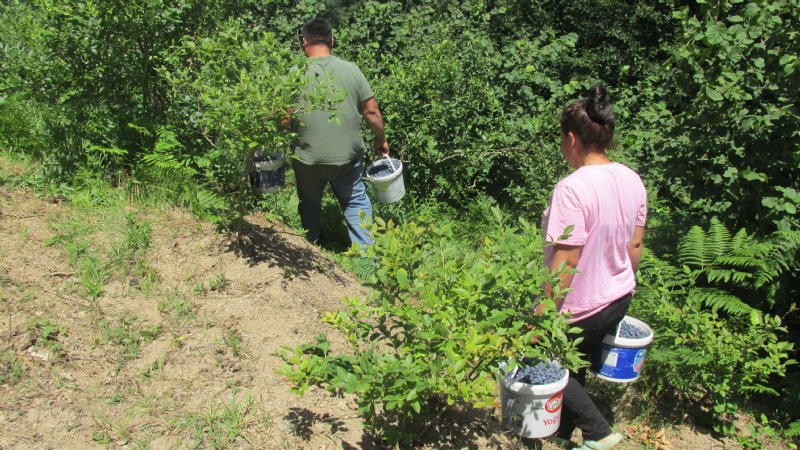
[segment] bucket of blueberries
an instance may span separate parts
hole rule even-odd
[[[625,316],[614,332],[607,334],[602,341],[590,354],[591,363],[590,370],[603,380],[622,383],[634,381],[638,378],[642,369],[647,348],[652,342],[654,334],[652,329],[644,322],[629,316]]]
[[[555,362],[549,361],[536,361],[526,357],[515,365],[502,363],[497,376],[500,384],[501,409],[503,424],[506,429],[526,438],[540,438],[552,435],[559,429],[563,391],[568,381],[568,371]]]
[[[373,187],[378,201],[387,204],[399,201],[405,195],[405,188],[402,173],[403,169],[403,165],[400,160],[387,157],[386,158],[377,160],[370,165],[367,170],[367,178],[371,183]]]
[[[282,153],[274,153],[270,155],[266,155],[263,148],[259,148],[254,152],[253,159],[253,169],[249,174],[251,185],[255,191],[261,194],[274,194],[278,192],[283,188],[285,181],[285,169],[286,155]]]

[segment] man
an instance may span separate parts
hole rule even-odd
[[[343,212],[351,242],[357,243],[362,247],[373,242],[369,232],[361,226],[363,213],[364,220],[371,217],[372,209],[362,178],[365,146],[361,136],[362,113],[374,136],[374,148],[381,157],[388,156],[389,148],[384,131],[383,119],[368,81],[356,65],[330,54],[334,44],[331,24],[326,19],[316,18],[308,21],[303,26],[301,39],[305,55],[310,59],[306,76],[310,79],[308,90],[331,88],[329,100],[338,102],[334,111],[311,110],[299,113],[294,122],[299,136],[295,149],[296,158],[292,163],[296,177],[299,202],[298,211],[309,241],[316,242],[320,236],[322,196],[326,185],[330,184]]]

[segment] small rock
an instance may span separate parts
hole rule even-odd
[[[76,418],[67,425],[67,430],[70,431],[74,429],[79,428],[82,424],[82,422],[80,418]]]
[[[42,361],[46,361],[50,358],[49,357],[48,353],[45,351],[40,351],[33,348],[32,348],[28,350],[28,352],[29,356],[35,359]]]

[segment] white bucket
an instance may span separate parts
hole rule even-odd
[[[402,175],[403,165],[399,159],[386,158],[377,160],[370,165],[367,169],[367,179],[371,182],[376,194],[376,198],[379,202],[387,204],[399,201],[405,195],[405,189]],[[393,172],[389,174],[381,176],[371,176],[370,172],[386,165]]]
[[[265,158],[261,157],[253,161],[255,172],[250,174],[251,182],[256,191],[263,194],[273,194],[279,192],[285,184],[285,166],[286,158],[283,153],[277,153]]]
[[[603,341],[590,353],[591,364],[590,369],[598,378],[608,381],[622,383],[634,382],[638,378],[642,369],[647,348],[653,340],[654,334],[652,328],[642,321],[626,315],[620,324],[624,321],[636,327],[647,331],[648,335],[642,338],[626,338],[618,336],[620,330],[616,329],[604,337]]]
[[[504,427],[522,437],[531,438],[540,438],[549,436],[557,432],[560,424],[561,410],[563,399],[563,391],[567,384],[570,372],[565,371],[562,379],[553,383],[542,385],[533,385],[515,381],[511,373],[506,373],[501,369],[497,376],[500,384],[502,417]]]

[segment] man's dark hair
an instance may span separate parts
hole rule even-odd
[[[306,40],[309,45],[326,45],[332,48],[332,41],[333,37],[332,26],[328,20],[321,18],[314,18],[305,22],[302,28],[302,35]]]

